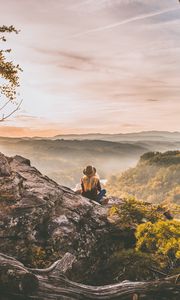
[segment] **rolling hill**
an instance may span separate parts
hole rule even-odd
[[[168,151],[163,153],[157,152],[149,152],[142,155],[136,167],[130,169],[126,171],[119,175],[112,176],[108,182],[108,186],[107,187],[110,194],[122,197],[130,195],[135,196],[139,200],[141,200],[156,203],[172,203],[180,205],[180,151]]]

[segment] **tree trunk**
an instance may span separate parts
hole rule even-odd
[[[82,300],[99,299],[106,299],[113,300],[117,299],[126,300],[139,300],[143,299],[148,300],[176,300],[180,299],[180,273],[178,276],[168,277],[160,280],[144,282],[136,282],[124,281],[118,284],[115,284],[103,286],[89,286],[69,281],[64,275],[68,269],[71,269],[75,258],[72,254],[67,253],[62,259],[56,262],[49,269],[29,269],[24,267],[23,264],[12,258],[3,254],[0,254],[0,295],[2,300],[21,299],[52,300],[62,299],[63,300],[78,299]]]

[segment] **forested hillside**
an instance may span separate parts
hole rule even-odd
[[[108,182],[107,188],[110,194],[122,197],[129,195],[133,195],[140,200],[156,203],[162,203],[160,202],[180,204],[180,151],[168,151],[163,153],[157,152],[149,152],[142,155],[136,167],[131,168],[119,175],[111,176]]]

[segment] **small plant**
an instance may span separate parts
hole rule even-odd
[[[135,226],[135,227],[139,224],[149,221],[153,223],[157,221],[162,218],[163,218],[160,208],[160,206],[154,205],[140,201],[136,200],[135,197],[127,197],[129,198],[125,199],[123,204],[119,206],[112,206],[109,211],[109,217],[113,219],[113,216],[117,218],[118,216],[118,222],[121,227],[128,227]]]
[[[136,232],[136,236],[137,240],[136,247],[137,250],[145,251],[151,253],[156,253],[164,255],[169,257],[170,259],[175,260],[179,260],[180,258],[180,222],[176,220],[171,220],[173,221],[159,221],[155,223],[148,222],[144,224],[141,224],[137,227]]]

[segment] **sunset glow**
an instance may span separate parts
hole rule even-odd
[[[179,117],[180,113],[180,87],[179,83],[180,73],[180,6],[177,0],[150,1],[146,0],[58,0],[5,0],[0,0],[1,9],[0,16],[2,25],[13,25],[22,31],[17,35],[8,35],[7,46],[12,48],[12,59],[22,67],[20,96],[23,100],[21,110],[5,122],[0,123],[0,136],[52,136],[57,134],[99,132],[106,133],[120,133],[154,130],[180,131]]]

